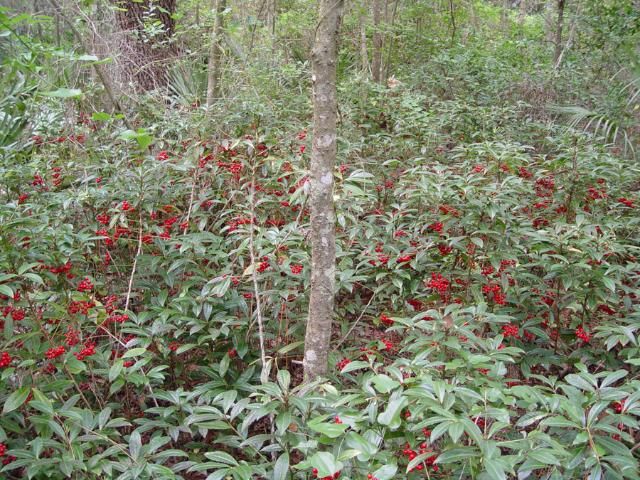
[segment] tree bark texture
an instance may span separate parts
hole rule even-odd
[[[170,42],[175,30],[175,21],[172,16],[176,9],[176,0],[114,0],[116,18],[119,28],[125,33],[125,40],[122,45],[122,64],[125,76],[139,90],[145,91],[166,86],[168,80],[167,73],[167,64],[174,54],[174,49]],[[144,25],[150,25],[158,21],[162,31],[151,36]]]
[[[557,0],[557,21],[556,25],[555,38],[554,65],[558,63],[562,50],[562,36],[563,32],[564,20],[565,0]]]
[[[337,148],[337,43],[344,4],[344,0],[319,0],[319,20],[311,56],[313,91],[313,139],[310,174],[311,230],[310,236],[312,256],[310,301],[305,340],[304,369],[305,381],[311,381],[326,374],[331,336],[335,286],[335,217],[333,201],[334,170]]]
[[[219,98],[219,94],[221,73],[221,62],[222,58],[221,41],[224,27],[223,18],[223,13],[226,7],[226,0],[215,0],[214,10],[215,14],[215,18],[211,36],[208,70],[207,93],[206,103],[207,108],[211,107],[215,100]]]

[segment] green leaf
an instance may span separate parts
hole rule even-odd
[[[137,356],[144,354],[147,350],[146,348],[134,348],[130,350],[129,350],[123,354],[121,358],[125,359]]]
[[[350,362],[342,369],[340,373],[348,373],[352,371],[369,368],[370,364],[368,362],[360,361],[354,361]]]
[[[220,376],[221,377],[225,377],[223,376],[227,373],[230,363],[230,359],[229,355],[224,355],[221,360],[219,364],[219,367],[218,372]]]
[[[565,377],[566,382],[582,390],[591,392],[595,391],[594,386],[581,376],[576,374],[570,374]]]
[[[123,364],[124,362],[120,359],[119,359],[114,362],[114,364],[110,367],[109,371],[108,376],[109,381],[112,382],[118,378],[124,367],[123,368]]]
[[[41,95],[49,97],[69,99],[70,98],[76,98],[82,96],[82,91],[79,89],[75,89],[61,88],[54,91],[42,92]]]
[[[79,360],[74,356],[70,356],[66,358],[65,362],[71,374],[75,375],[87,370],[86,364]]]
[[[320,422],[316,420],[312,420],[308,422],[309,428],[326,436],[330,438],[336,438],[340,436],[345,432],[349,425],[344,424],[332,423]]]
[[[277,415],[275,423],[276,425],[278,435],[284,435],[287,430],[292,422],[292,414],[288,411],[283,411]]]
[[[453,422],[449,425],[448,432],[448,433],[451,439],[454,443],[457,443],[459,439],[462,435],[464,432],[465,427],[462,423],[458,422]]]
[[[609,386],[613,384],[619,380],[627,376],[629,372],[625,370],[618,370],[609,374],[608,374],[602,382],[599,388],[604,388]]]
[[[304,341],[297,341],[285,346],[278,350],[279,355],[284,355],[290,351],[294,350],[299,347],[304,345]]]
[[[484,464],[485,470],[489,478],[493,480],[506,480],[507,478],[503,467],[500,462],[493,459],[487,459],[485,458],[483,462]]]
[[[363,458],[358,458],[362,461],[366,461],[377,452],[377,446],[363,437],[356,432],[352,431],[347,434],[346,439],[346,444],[351,448],[357,450],[362,454]]]
[[[3,409],[3,414],[6,414],[17,409],[25,402],[29,395],[31,390],[31,387],[24,386],[15,391],[9,396],[5,402]]]
[[[608,277],[603,277],[602,279],[604,286],[613,292],[615,292],[616,288],[616,284],[614,280]]]
[[[142,440],[140,434],[136,429],[131,434],[129,440],[129,452],[134,461],[138,459],[142,448]]]
[[[471,447],[463,447],[459,448],[455,448],[444,452],[439,455],[435,463],[443,464],[459,462],[461,460],[478,456],[480,452],[476,449]]]
[[[11,297],[15,296],[14,295],[14,293],[12,289],[7,285],[2,284],[1,286],[0,284],[0,294],[1,294]]]
[[[516,424],[516,427],[525,428],[543,419],[549,415],[548,413],[532,412],[528,412],[520,418]]]
[[[400,385],[400,383],[392,379],[388,376],[384,374],[375,375],[372,379],[374,386],[378,392],[383,393],[389,393]]]
[[[332,475],[343,469],[343,464],[335,459],[334,454],[327,452],[318,452],[308,459],[308,461],[312,467],[318,469],[318,477],[320,478]]]
[[[209,452],[205,453],[205,457],[213,461],[229,465],[237,466],[238,462],[229,454],[225,452],[219,451],[215,451],[213,452]]]
[[[277,380],[279,385],[283,392],[284,392],[288,391],[291,377],[289,372],[286,370],[279,370],[277,374]]]
[[[206,480],[220,480],[224,479],[229,475],[227,474],[231,473],[229,468],[225,468],[225,469],[218,470],[215,472],[207,476]]]
[[[464,425],[464,429],[467,433],[474,441],[479,447],[483,440],[483,433],[482,431],[475,422],[468,418],[462,418],[462,424]],[[448,431],[451,433],[451,430]]]
[[[546,465],[560,465],[560,461],[553,455],[553,451],[549,449],[536,449],[528,452],[528,456],[533,459]]]
[[[111,119],[111,115],[105,112],[94,112],[92,115],[92,120],[97,121],[107,121]]]
[[[289,467],[289,454],[285,452],[281,455],[276,462],[274,467],[273,480],[284,480],[288,477]]]
[[[562,428],[571,428],[580,429],[581,426],[561,416],[553,416],[555,417],[550,417],[543,420],[540,423],[541,426],[557,427]]]
[[[408,402],[407,398],[403,396],[397,390],[392,396],[386,409],[384,412],[380,413],[377,420],[381,425],[385,425],[393,430],[399,427],[401,423],[400,417],[402,409],[406,406]]]
[[[395,475],[399,467],[395,464],[389,464],[380,468],[373,473],[373,476],[379,480],[391,480]]]

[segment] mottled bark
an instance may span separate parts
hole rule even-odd
[[[310,173],[311,187],[310,197],[311,209],[311,232],[310,236],[312,256],[310,301],[305,340],[304,369],[305,381],[311,381],[326,374],[331,335],[335,287],[335,217],[333,201],[333,179],[337,146],[337,91],[336,86],[337,44],[344,0],[319,0],[319,17],[317,30],[311,57],[313,89],[313,138]]]
[[[565,0],[557,0],[557,21],[556,25],[555,38],[554,65],[557,64],[559,59],[562,52],[562,36],[563,32],[564,20]]]
[[[224,28],[223,17],[223,13],[226,7],[226,0],[215,0],[214,9],[215,18],[211,36],[208,71],[207,94],[206,102],[207,108],[211,107],[215,100],[219,98],[219,90],[221,74],[221,62],[222,58],[221,43]]]

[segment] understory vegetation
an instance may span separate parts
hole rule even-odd
[[[360,69],[360,14],[355,6],[343,18],[338,66],[338,149],[334,193],[336,216],[336,293],[328,378],[305,382],[302,363],[310,284],[309,164],[312,136],[308,43],[316,23],[313,1],[281,2],[275,39],[258,17],[245,27],[242,7],[227,2],[221,97],[206,109],[206,52],[201,50],[211,23],[192,23],[195,2],[178,3],[176,36],[183,54],[171,64],[165,89],[117,93],[123,111],[114,108],[94,65],[112,68],[65,33],[55,42],[55,16],[15,7],[0,10],[0,317],[2,328],[0,347],[0,450],[3,479],[299,479],[636,479],[640,470],[640,250],[640,166],[637,159],[640,15],[634,1],[566,2],[564,55],[556,65],[545,22],[555,17],[543,8],[522,13],[515,5],[484,1],[446,2],[405,2],[385,30],[385,79],[377,84]],[[89,23],[78,14],[70,19],[82,33]]]

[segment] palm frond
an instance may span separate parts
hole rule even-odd
[[[569,117],[568,124],[568,128],[573,129],[580,129],[585,132],[589,132],[596,136],[602,137],[607,142],[615,143],[619,140],[633,153],[635,150],[629,134],[628,128],[622,125],[622,121],[611,116],[607,113],[588,109],[584,107],[575,105],[569,106],[556,106],[550,107],[550,110],[560,115],[564,115]]]

